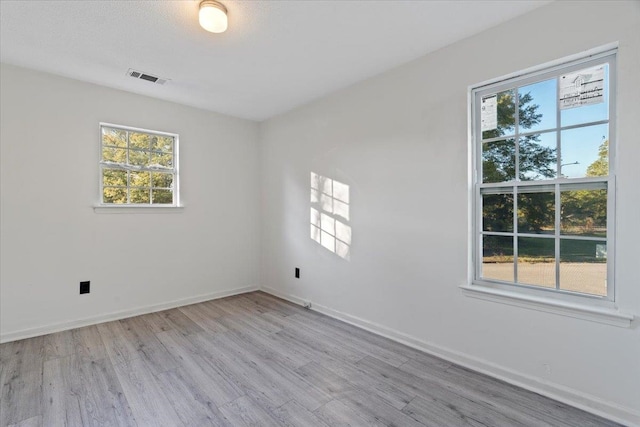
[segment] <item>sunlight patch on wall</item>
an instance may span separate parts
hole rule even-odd
[[[344,259],[349,260],[352,231],[348,223],[350,218],[349,199],[349,186],[338,181],[311,172],[311,179],[310,200],[311,204],[310,213],[310,237],[320,245]]]

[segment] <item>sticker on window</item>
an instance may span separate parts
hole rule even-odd
[[[560,76],[559,99],[560,109],[568,109],[588,105],[596,104],[604,102],[604,88],[605,64]]]
[[[482,98],[481,109],[481,132],[492,130],[497,128],[497,94],[496,94]]]

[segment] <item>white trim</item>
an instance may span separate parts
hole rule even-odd
[[[558,401],[616,422],[631,426],[640,426],[640,412],[635,409],[621,406],[613,402],[605,401],[595,396],[558,384],[550,383],[537,377],[521,373],[485,360],[424,341],[387,327],[314,303],[310,309],[318,312],[419,350],[475,371],[479,372]],[[268,287],[262,287],[260,290],[302,306],[306,300]]]
[[[0,344],[8,342],[62,331],[126,318],[155,312],[174,308],[197,303],[255,291],[259,289],[257,286],[249,286],[235,289],[215,292],[187,298],[125,310],[99,315],[77,320],[67,321],[45,326],[26,329],[18,331],[6,333],[0,335]]]
[[[465,288],[472,291],[481,286],[486,286],[490,295],[497,288],[509,287],[501,296],[511,292],[524,294],[523,300],[531,300],[539,290],[555,297],[563,308],[567,302],[571,306],[584,306],[589,304],[598,307],[608,303],[610,311],[615,303],[617,293],[615,283],[615,239],[616,235],[615,218],[616,187],[615,183],[616,147],[615,121],[616,105],[617,44],[613,43],[554,61],[467,87],[470,104],[468,122],[469,153],[471,157],[470,198],[471,205],[470,218],[471,235],[469,241],[471,251],[469,283]],[[608,102],[608,119],[596,121],[608,124],[609,156],[609,174],[603,177],[561,178],[561,161],[557,162],[557,177],[553,179],[523,181],[519,179],[518,141],[520,137],[518,96],[515,96],[515,111],[513,135],[486,139],[491,141],[511,137],[515,142],[515,174],[512,180],[493,183],[484,183],[482,169],[482,149],[483,143],[478,106],[484,95],[509,90],[517,94],[520,87],[545,79],[559,79],[563,73],[584,67],[605,63],[609,65]],[[555,241],[555,288],[544,288],[536,289],[530,285],[518,282],[518,265],[519,237],[526,237],[526,233],[520,233],[518,229],[518,194],[522,188],[549,187],[554,186],[552,191],[555,195],[555,230],[552,236]],[[563,240],[600,240],[606,243],[607,250],[606,295],[594,297],[590,295],[566,291],[561,288],[560,273],[560,245]],[[588,189],[599,184],[607,187],[607,211],[606,236],[605,240],[562,235],[560,224],[561,216],[559,208],[561,192],[571,189]],[[482,277],[482,241],[486,235],[501,235],[513,237],[513,258],[514,278],[508,282]],[[482,194],[493,194],[498,189],[513,195],[513,232],[498,233],[483,231],[482,208]],[[561,160],[561,131],[592,125],[596,122],[586,122],[563,127],[560,121],[560,107],[556,104],[556,126],[542,132],[556,132],[557,159]],[[530,131],[523,134],[535,134],[540,132]],[[543,297],[538,303],[545,306]],[[549,298],[547,305],[555,305]],[[534,237],[551,238],[550,235]]]
[[[95,213],[107,214],[131,213],[138,214],[143,213],[147,214],[152,213],[180,213],[184,211],[184,206],[178,206],[146,205],[95,205],[93,209]]]
[[[479,89],[485,89],[493,85],[498,84],[504,81],[518,78],[527,75],[535,75],[540,72],[551,71],[557,68],[561,68],[570,63],[574,63],[586,62],[616,52],[619,46],[619,42],[613,42],[608,44],[578,53],[537,65],[521,70],[504,75],[499,77],[493,78],[468,86],[468,90]]]
[[[173,177],[172,196],[172,205],[164,205],[161,207],[181,207],[180,190],[179,165],[179,135],[175,133],[164,132],[113,124],[109,123],[99,122],[99,134],[100,148],[98,154],[98,176],[99,190],[97,207],[109,206],[108,204],[102,203],[104,199],[104,188],[103,173],[104,169],[115,169],[129,171],[141,171],[171,173]],[[169,168],[143,167],[128,164],[130,148],[129,132],[144,133],[150,135],[164,136],[173,138],[173,145],[171,154],[173,159],[173,167]],[[117,149],[125,149],[127,152],[127,159],[126,163],[117,163],[105,162],[103,159],[103,151],[104,147],[103,132],[103,128],[110,128],[127,132],[127,143],[126,148],[118,147],[110,147]],[[130,190],[134,187],[130,186],[129,173],[127,173],[127,185],[122,187],[127,189],[127,201],[126,206],[131,206],[130,199]],[[153,177],[150,174],[149,192],[150,190],[150,202],[152,202],[154,185],[152,181]],[[159,150],[152,150],[149,146],[149,150],[139,149],[132,150],[151,153],[161,153],[170,154]],[[153,207],[153,202],[149,204]]]
[[[470,297],[527,308],[535,310],[577,318],[615,326],[630,328],[635,315],[622,312],[614,308],[590,306],[578,304],[574,302],[564,301],[554,298],[548,298],[533,296],[520,292],[514,292],[477,285],[462,285],[460,288],[464,294]]]
[[[135,132],[152,134],[162,136],[178,137],[178,133],[173,133],[154,130],[141,128],[122,125],[104,122],[99,122],[100,127],[104,126],[107,127],[115,128],[127,131],[131,131]]]
[[[304,307],[309,301],[299,297],[289,294],[281,292],[273,288],[261,286],[260,290],[264,292],[285,300]],[[321,313],[328,314],[320,309],[317,309],[317,306],[313,305],[309,307]],[[322,305],[318,307],[323,307]],[[335,317],[334,315],[330,317]]]

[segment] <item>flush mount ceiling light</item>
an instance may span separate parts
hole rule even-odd
[[[221,33],[226,31],[228,23],[227,16],[227,10],[225,6],[219,2],[214,0],[205,0],[200,3],[199,10],[199,23],[207,31],[215,33]]]

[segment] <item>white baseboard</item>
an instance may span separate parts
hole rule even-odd
[[[586,411],[626,425],[640,427],[640,412],[634,409],[623,407],[614,403],[605,401],[591,395],[560,385],[543,381],[538,378],[523,374],[476,357],[423,341],[411,336],[375,323],[314,303],[311,309],[345,322],[457,364],[540,394]],[[0,335],[0,343],[8,342],[95,324],[131,317],[239,294],[260,290],[299,305],[304,305],[305,300],[299,297],[281,292],[272,288],[251,286],[230,290],[217,292],[126,310],[34,328],[11,332]]]
[[[640,412],[633,408],[623,407],[615,403],[606,401],[596,397],[562,385],[551,383],[529,375],[520,373],[485,360],[424,341],[403,333],[369,321],[314,303],[311,309],[337,319],[435,356],[470,369],[493,377],[580,409],[625,425],[640,427]],[[261,287],[262,291],[299,305],[303,305],[305,300],[299,297],[281,292],[275,289],[267,287]]]
[[[62,331],[75,328],[141,315],[206,301],[259,290],[258,286],[249,286],[230,290],[220,291],[182,299],[125,310],[69,321],[33,328],[25,329],[13,332],[5,333],[0,335],[0,343],[8,342]]]

